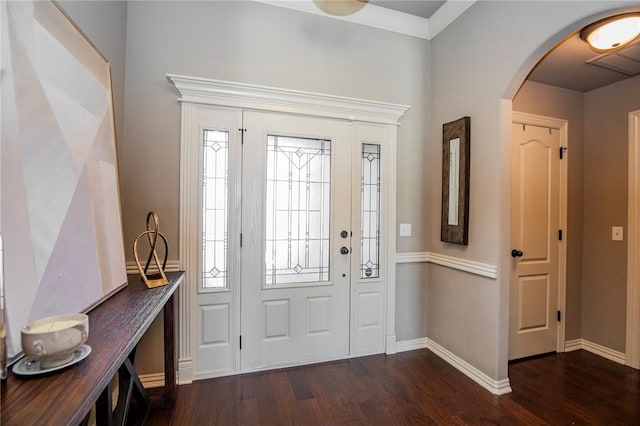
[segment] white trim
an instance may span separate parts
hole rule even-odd
[[[166,265],[165,272],[176,272],[181,270],[179,260],[168,260]],[[126,274],[138,274],[139,272],[135,261],[126,261]],[[157,272],[157,269],[153,267],[150,267],[150,272],[152,273]]]
[[[429,344],[429,339],[425,337],[424,338],[420,338],[409,340],[401,341],[397,342],[397,353],[428,348]]]
[[[640,216],[640,162],[640,110],[629,113],[628,184],[628,226],[627,237],[628,241],[627,256],[627,309],[626,332],[626,353],[627,365],[640,370],[640,224],[638,220]]]
[[[412,263],[429,262],[431,253],[429,252],[406,252],[404,253],[396,253],[395,260],[396,264],[408,263]]]
[[[565,352],[569,352],[578,350],[583,349],[582,344],[582,339],[575,339],[573,340],[565,341]]]
[[[429,252],[411,252],[407,253],[396,253],[396,264],[405,263],[412,263],[425,262],[439,265],[466,272],[493,279],[497,279],[497,266],[470,260]]]
[[[566,311],[567,242],[570,237],[568,232],[567,221],[568,177],[568,163],[570,156],[570,150],[566,149],[564,155],[564,160],[559,162],[559,226],[563,231],[563,238],[560,242],[558,253],[558,303],[557,308],[562,314],[563,320],[559,322],[557,332],[556,351],[561,352],[565,351]],[[545,127],[559,131],[559,146],[568,148],[568,121],[563,119],[514,111],[512,111],[512,123]]]
[[[189,384],[193,382],[193,362],[191,358],[187,359],[179,359],[178,363],[177,384],[180,385]]]
[[[503,395],[512,391],[508,378],[500,380],[493,379],[486,374],[429,338],[428,337],[398,342],[397,347],[398,352],[408,351],[425,348],[437,355],[452,366],[472,380],[493,394],[498,395]]]
[[[197,286],[197,277],[189,272],[198,270],[198,220],[198,186],[193,184],[188,178],[195,175],[193,170],[199,170],[197,144],[188,143],[193,139],[192,117],[199,104],[286,113],[373,123],[389,125],[389,171],[387,187],[389,201],[396,199],[396,156],[397,134],[396,127],[409,106],[263,86],[233,82],[167,74],[167,78],[177,89],[182,106],[181,112],[180,185],[180,214],[179,269],[186,271],[185,283],[180,287],[178,382],[187,384],[194,379],[193,359],[195,336],[196,315],[194,290]],[[385,349],[388,354],[395,353],[395,280],[396,202],[388,202],[387,251],[386,267],[389,272],[385,292]]]
[[[374,5],[375,4],[368,4],[356,13],[344,16],[340,16],[328,14],[320,9],[310,0],[286,0],[282,1],[272,0],[254,0],[258,2],[280,7],[291,9],[298,11],[363,25],[429,40],[432,38],[429,28],[429,20],[425,18]]]
[[[368,4],[356,13],[345,16],[340,16],[328,14],[317,7],[312,0],[253,0],[258,2],[308,13],[394,32],[427,40],[431,40],[469,8],[477,0],[450,0],[445,2],[430,18],[426,18],[378,6],[374,4]]]
[[[163,387],[165,383],[164,380],[164,373],[153,373],[147,374],[139,375],[139,378],[144,388],[147,389],[161,387]]]
[[[574,339],[576,340],[567,341],[564,347],[565,351],[585,350],[589,352],[602,357],[619,364],[626,365],[626,358],[624,353],[606,347],[584,339]]]
[[[387,278],[386,283],[385,306],[385,354],[394,354],[397,350],[396,345],[397,337],[395,331],[396,284],[396,269],[395,265],[396,259],[396,239],[397,189],[397,131],[392,131],[395,129],[389,128],[388,160],[387,167],[383,168],[389,173],[385,176],[386,190],[386,195],[385,199],[388,203],[383,207],[388,209],[386,217],[386,228],[385,232],[386,240],[386,272]]]
[[[178,363],[178,383],[190,383],[193,379],[193,348],[195,344],[196,313],[195,294],[198,286],[196,273],[189,272],[198,270],[198,250],[200,246],[197,238],[198,232],[198,220],[190,219],[199,215],[199,189],[190,179],[200,171],[198,160],[199,144],[189,143],[194,139],[192,122],[193,116],[196,112],[196,106],[189,103],[182,103],[181,108],[180,174],[179,268],[186,272],[184,281],[179,290],[178,337],[179,344]]]
[[[265,111],[367,122],[398,125],[400,119],[410,107],[404,105],[337,96],[265,86],[171,74],[166,74],[167,78],[173,83],[180,95],[179,100],[184,103],[198,103],[212,105]]]
[[[430,40],[436,36],[476,2],[476,0],[454,0],[456,1],[448,0],[428,19],[429,23],[429,30]]]

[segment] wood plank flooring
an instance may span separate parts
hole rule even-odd
[[[171,410],[154,410],[148,420],[147,425],[461,425],[469,424],[506,425],[586,425],[640,425],[640,371],[619,365],[584,351],[553,355],[516,362],[509,366],[509,375],[513,393],[495,397],[429,351],[424,349],[389,356],[379,355],[267,372],[198,381],[188,385],[179,386],[176,407]]]

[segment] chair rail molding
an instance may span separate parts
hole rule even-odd
[[[409,252],[405,253],[396,253],[396,264],[409,263],[416,263],[423,262],[435,264],[462,271],[492,279],[497,279],[498,272],[496,265],[489,264],[465,259],[431,252]]]

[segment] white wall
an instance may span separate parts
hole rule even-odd
[[[439,206],[441,178],[441,125],[466,115],[471,116],[471,170],[470,235],[468,248],[439,242],[439,216],[431,214],[431,251],[499,265],[498,280],[491,280],[433,266],[429,276],[428,306],[428,336],[496,380],[507,378],[509,269],[510,161],[509,143],[511,107],[510,100],[532,67],[546,51],[570,33],[591,21],[603,16],[602,12],[624,5],[637,7],[637,2],[493,2],[477,2],[432,41],[432,128],[429,151],[431,170],[430,181],[432,206]]]

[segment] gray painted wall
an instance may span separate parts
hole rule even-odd
[[[397,265],[396,278],[396,314],[395,312],[397,341],[405,341],[427,337],[427,312],[425,308],[428,303],[428,282],[429,266],[425,263],[408,263]]]
[[[111,69],[117,144],[120,158],[120,165],[122,165],[122,155],[124,111],[126,46],[127,1],[71,1],[65,0],[59,2],[65,11],[109,62]],[[121,188],[123,183],[121,179]]]
[[[530,81],[526,81],[513,101],[513,110],[517,111],[563,119],[568,121],[568,182],[567,230],[565,234],[567,241],[567,272],[565,326],[566,340],[581,338],[581,319],[583,235],[583,165],[584,151],[583,147],[584,133],[584,93],[555,87]],[[589,232],[585,227],[584,232]]]
[[[399,223],[412,223],[413,236],[398,238],[399,251],[426,251],[428,243],[426,218],[429,210],[426,159],[426,136],[429,130],[430,84],[429,74],[430,42],[385,31],[253,2],[217,2],[130,2],[128,8],[126,79],[127,83],[122,176],[125,243],[128,247],[143,227],[147,211],[155,210],[160,216],[162,231],[167,237],[174,259],[178,250],[180,109],[175,90],[166,79],[165,74],[172,73],[266,85],[411,105],[398,132],[398,176],[397,217]],[[425,337],[426,312],[418,301],[425,300],[424,279],[417,281],[419,275],[407,267],[400,271],[402,282],[397,288],[397,298],[404,303],[397,327],[400,336]],[[141,351],[142,373],[161,371],[160,359],[161,337],[156,324],[145,338],[151,350]],[[422,264],[416,269],[426,269]]]
[[[439,242],[439,209],[432,209],[430,217],[431,237],[431,251],[499,265],[498,280],[492,280],[434,266],[429,274],[427,311],[429,337],[496,380],[507,378],[508,337],[510,198],[510,124],[511,109],[510,100],[536,62],[554,45],[574,31],[623,5],[637,7],[637,2],[487,2],[477,2],[432,41],[432,131],[429,144],[431,200],[432,206],[439,206],[441,182],[441,125],[466,115],[471,116],[471,169],[470,236],[467,248]]]
[[[626,279],[627,241],[611,241],[611,226],[623,226],[627,231],[628,163],[628,112],[640,110],[640,78],[636,77],[585,93],[585,140],[584,163],[585,170],[584,209],[584,232],[582,314],[582,334],[585,339],[621,352],[625,353],[626,307],[627,283]]]
[[[428,128],[429,66],[429,42],[388,32],[253,2],[130,2],[128,12],[126,90],[127,119],[125,129],[123,180],[127,182],[123,193],[125,241],[130,244],[143,226],[146,212],[153,209],[158,213],[173,253],[178,253],[179,138],[180,112],[177,93],[164,76],[172,73],[266,85],[412,105],[399,130],[398,169],[398,221],[413,223],[413,237],[398,240],[400,251],[426,251],[427,241],[425,224],[427,187],[424,181],[425,136]]]

